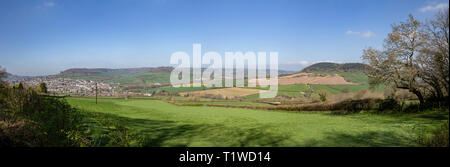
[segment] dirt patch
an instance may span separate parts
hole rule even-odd
[[[263,90],[244,88],[223,88],[221,89],[217,89],[203,90],[201,91],[185,92],[179,94],[183,96],[188,95],[196,96],[211,95],[219,95],[223,97],[241,97],[250,95],[258,93]]]

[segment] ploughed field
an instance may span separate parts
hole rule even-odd
[[[417,135],[426,129],[435,126],[448,119],[448,112],[430,112],[412,114],[386,115],[365,113],[361,114],[337,115],[324,112],[298,112],[255,110],[250,109],[194,106],[177,106],[159,100],[145,99],[127,99],[101,98],[96,105],[94,98],[67,98],[68,102],[75,107],[90,113],[97,113],[90,116],[95,117],[102,116],[123,121],[128,126],[133,128],[135,133],[147,137],[144,146],[277,146],[416,146],[415,141]],[[106,128],[93,124],[91,132],[101,133],[99,129]]]
[[[303,84],[310,84],[331,85],[358,85],[355,83],[349,82],[345,80],[345,78],[339,75],[335,74],[326,74],[306,73],[297,73],[291,75],[279,77],[278,80],[278,84],[281,85]],[[249,80],[249,83],[258,84],[258,79],[251,79],[253,80]]]

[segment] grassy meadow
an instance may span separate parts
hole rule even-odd
[[[266,146],[416,146],[417,135],[429,128],[448,120],[448,112],[441,112],[431,111],[419,113],[394,115],[390,114],[375,114],[369,113],[342,115],[338,115],[325,112],[296,112],[257,110],[235,108],[182,106],[177,106],[159,100],[145,99],[115,99],[111,98],[99,99],[99,103],[95,105],[95,98],[66,98],[71,105],[89,113],[94,117],[106,117],[122,121],[126,126],[131,128],[138,136],[144,136],[143,142],[136,143],[132,146]],[[93,121],[90,132],[94,136],[101,136],[108,127],[104,127]]]

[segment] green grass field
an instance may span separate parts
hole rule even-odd
[[[120,78],[109,80],[112,82],[121,83],[121,85],[141,84],[145,84],[162,83],[167,83],[171,80],[169,80],[170,76],[170,73],[159,73],[141,72],[143,73],[139,73],[130,75],[125,75],[120,77]]]
[[[205,104],[218,105],[223,105],[240,106],[272,106],[272,105],[265,103],[250,102],[242,101],[209,101],[203,102],[205,101],[200,102],[190,101],[176,101],[177,103],[190,104],[202,104],[207,105]]]
[[[189,92],[192,91],[199,91],[209,89],[211,88],[197,87],[179,87],[163,86],[165,87],[151,88],[147,88],[142,90],[141,92],[144,93],[150,93],[156,91],[165,91],[173,93]]]
[[[95,105],[95,99],[87,98],[67,98],[70,104],[87,112],[104,114],[115,119],[125,120],[127,126],[133,127],[138,134],[147,136],[145,146],[415,146],[416,135],[424,130],[448,119],[448,112],[429,112],[418,114],[389,115],[369,114],[335,115],[327,113],[306,113],[242,109],[232,108],[176,106],[159,100],[137,99],[99,99],[99,104]]]
[[[364,73],[360,72],[329,72],[319,71],[315,71],[311,73],[325,74],[328,75],[333,75],[337,74],[343,77],[346,81],[361,84],[368,84],[368,80],[369,80],[368,76]]]

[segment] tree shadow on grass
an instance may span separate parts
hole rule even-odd
[[[420,115],[419,117],[422,118],[428,119],[441,121],[445,120],[449,120],[449,114],[447,113],[441,112],[441,113],[425,114]]]
[[[232,129],[234,130],[228,134],[233,137],[235,139],[230,146],[237,147],[274,147],[287,146],[284,144],[290,141],[291,141],[289,136],[287,135],[282,135],[278,134],[278,135],[268,132],[262,130],[270,128],[268,127],[264,127],[260,126],[262,127],[257,127],[246,129]]]
[[[376,116],[385,117],[389,119],[371,119],[371,117],[356,117],[353,119],[363,120],[367,123],[380,124],[415,124],[418,126],[420,126],[424,124],[438,124],[443,121],[449,120],[449,113],[447,112],[425,112],[423,113],[394,113],[390,114],[386,113],[377,113],[379,114],[373,113],[375,117]],[[329,113],[325,115],[337,117],[343,117],[341,116],[352,118],[353,114],[344,115],[340,114],[333,113]]]
[[[200,146],[230,146],[234,147],[257,146],[283,146],[283,143],[289,140],[289,137],[285,135],[278,135],[264,131],[267,127],[241,128],[233,128],[225,126],[221,124],[187,124],[171,121],[154,120],[146,119],[124,117],[112,114],[100,113],[91,113],[90,117],[101,117],[117,121],[123,122],[126,126],[131,128],[138,136],[136,146],[149,147],[155,147],[170,146],[181,147],[190,146],[194,143]],[[103,130],[108,129],[97,124],[97,128]]]
[[[393,132],[387,131],[368,131],[357,134],[351,134],[339,132],[326,133],[328,134],[325,138],[318,140],[315,139],[306,141],[304,146],[326,146],[349,147],[390,147],[411,146],[415,146],[414,140],[408,137],[397,134]]]

